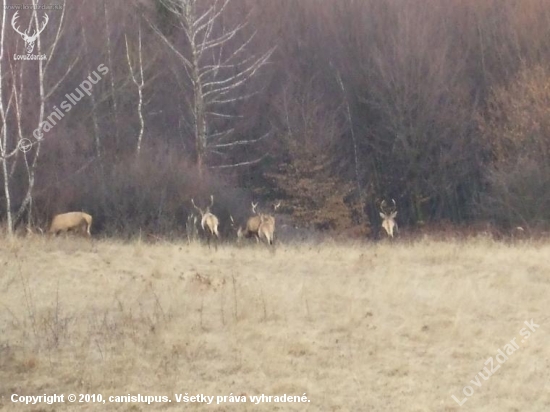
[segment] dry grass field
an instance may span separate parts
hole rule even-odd
[[[527,241],[511,245],[484,238],[446,242],[431,240],[370,244],[327,243],[320,245],[278,245],[275,254],[253,244],[241,248],[222,244],[216,252],[198,244],[146,243],[36,237],[32,239],[0,239],[0,411],[116,410],[127,411],[169,410],[242,411],[442,411],[533,412],[550,410],[550,243]],[[169,396],[172,403],[78,403],[22,405],[10,401],[12,395],[66,394],[141,395]],[[175,394],[206,395],[306,395],[310,403],[226,403],[209,405],[176,403]],[[477,385],[471,383],[490,357],[514,339],[518,347],[493,375]],[[520,331],[530,319],[541,326],[521,343]],[[463,387],[470,386],[474,392],[461,407],[452,397],[463,400]]]

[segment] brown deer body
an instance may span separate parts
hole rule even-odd
[[[210,195],[211,203],[204,210],[196,206],[193,199],[191,199],[192,204],[194,208],[198,210],[201,215],[201,226],[203,230],[207,235],[208,245],[210,245],[210,240],[215,237],[216,239],[220,238],[218,230],[219,222],[218,218],[210,211],[213,205],[214,201],[213,195]]]
[[[90,237],[91,235],[90,231],[92,223],[92,216],[86,213],[80,212],[67,212],[69,213],[59,214],[54,217],[50,226],[49,233],[55,235],[59,234],[60,232],[64,232],[81,230]]]
[[[244,228],[239,227],[237,232],[238,240],[241,240],[243,237],[248,238],[254,236],[259,243],[259,233],[258,233],[261,222],[260,215],[256,214],[256,210],[257,204],[252,202],[252,212],[254,216],[249,217]]]
[[[264,239],[269,245],[273,244],[273,240],[275,227],[275,219],[272,215],[261,213],[256,210],[258,203],[251,202],[253,216],[249,217],[244,228],[239,227],[237,231],[237,235],[239,243],[244,238],[254,237],[257,242]],[[278,209],[281,203],[281,201],[273,205],[274,212]]]
[[[393,209],[389,211],[385,210],[387,205],[385,200],[383,200],[380,206],[380,216],[382,219],[382,227],[390,238],[394,238],[394,230],[397,231],[398,229],[395,219],[397,215],[396,204],[394,199],[392,199],[393,205]]]
[[[268,245],[273,245],[274,240],[275,222],[275,218],[270,215],[260,215],[260,225],[258,231],[258,236],[260,240],[265,240]]]

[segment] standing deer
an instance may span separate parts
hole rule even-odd
[[[201,226],[203,230],[207,236],[208,244],[210,247],[210,239],[216,237],[219,241],[219,234],[218,229],[219,221],[217,217],[210,212],[214,202],[214,198],[212,194],[210,197],[211,201],[210,205],[205,208],[204,210],[196,206],[193,199],[190,200],[195,209],[197,209],[201,215]],[[217,243],[216,246],[217,249]]]
[[[274,243],[275,221],[275,217],[271,215],[265,214],[260,214],[261,221],[260,226],[258,230],[258,234],[260,239],[264,239],[268,245],[273,245]],[[281,200],[277,203],[272,205],[274,212],[276,212],[281,204]]]
[[[275,224],[275,220],[274,216],[261,214],[260,217],[260,225],[258,231],[258,235],[260,239],[265,240],[268,245],[273,245],[274,238]]]
[[[251,202],[253,216],[249,217],[245,226],[245,228],[239,227],[237,233],[238,241],[245,237],[248,238],[255,237],[257,242],[264,239],[269,245],[273,244],[273,236],[275,228],[275,219],[272,215],[259,212],[257,210],[258,203]],[[275,212],[280,207],[281,203],[280,201],[272,206]]]
[[[393,207],[391,211],[387,211],[386,208],[387,205],[384,199],[380,205],[380,216],[382,219],[382,226],[385,230],[387,234],[392,239],[394,235],[394,228],[397,232],[398,228],[395,219],[397,215],[397,209],[396,204],[394,199],[392,199]]]

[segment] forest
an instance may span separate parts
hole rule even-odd
[[[400,229],[444,225],[473,227],[483,221],[505,230],[520,227],[531,230],[547,230],[550,220],[550,2],[544,0],[413,0],[208,0],[32,1],[32,7],[3,0],[0,40],[0,221],[9,234],[20,228],[46,227],[54,214],[82,210],[94,216],[93,232],[111,236],[131,236],[143,232],[160,236],[183,236],[192,200],[206,206],[212,195],[223,235],[230,232],[229,215],[242,221],[250,212],[250,202],[281,202],[280,211],[297,227],[337,233],[356,228],[359,236],[379,237],[381,201],[395,199]]]

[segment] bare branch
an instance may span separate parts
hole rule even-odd
[[[44,74],[46,73],[49,66],[49,64],[52,60],[51,58],[54,54],[59,40],[61,36],[61,32],[63,24],[65,14],[66,4],[66,0],[63,0],[63,4],[62,11],[57,31],[56,32],[56,36],[54,41],[49,52],[50,56],[50,58],[46,64],[44,68]]]
[[[225,155],[221,149],[227,150],[235,147],[260,142],[263,138],[231,142],[223,140],[233,135],[234,129],[227,120],[225,124],[227,130],[219,130],[220,125],[215,122],[221,119],[231,120],[238,117],[230,106],[256,95],[257,91],[245,95],[237,93],[267,62],[275,49],[272,49],[258,57],[253,55],[245,56],[245,52],[255,36],[255,32],[234,48],[231,44],[248,24],[247,17],[231,27],[226,27],[221,15],[231,0],[214,1],[202,11],[198,11],[199,0],[160,0],[178,20],[182,33],[188,41],[183,52],[166,38],[153,24],[149,23],[155,32],[176,54],[186,72],[192,87],[185,87],[188,105],[192,114],[197,160],[200,172],[202,168],[203,160],[207,153]],[[210,130],[216,131],[210,135]]]
[[[268,153],[263,154],[261,157],[251,161],[242,162],[228,165],[210,166],[211,169],[222,169],[233,168],[252,165],[260,162],[264,159],[270,154]]]
[[[253,144],[261,141],[269,136],[272,132],[270,131],[259,138],[257,139],[247,140],[235,141],[230,143],[220,144],[214,144],[209,146],[209,147],[216,148],[221,148],[237,146]]]
[[[78,55],[68,67],[66,71],[54,85],[53,85],[45,96],[45,99],[48,99],[57,89],[60,85],[66,78],[75,66],[78,61],[79,61],[80,57],[81,56],[79,55]],[[79,53],[80,54],[81,50],[79,48]]]
[[[145,17],[144,18],[147,22],[149,25],[157,35],[176,55],[183,63],[189,69],[193,67],[193,66],[189,60],[179,52],[167,38],[162,34],[158,28]]]

